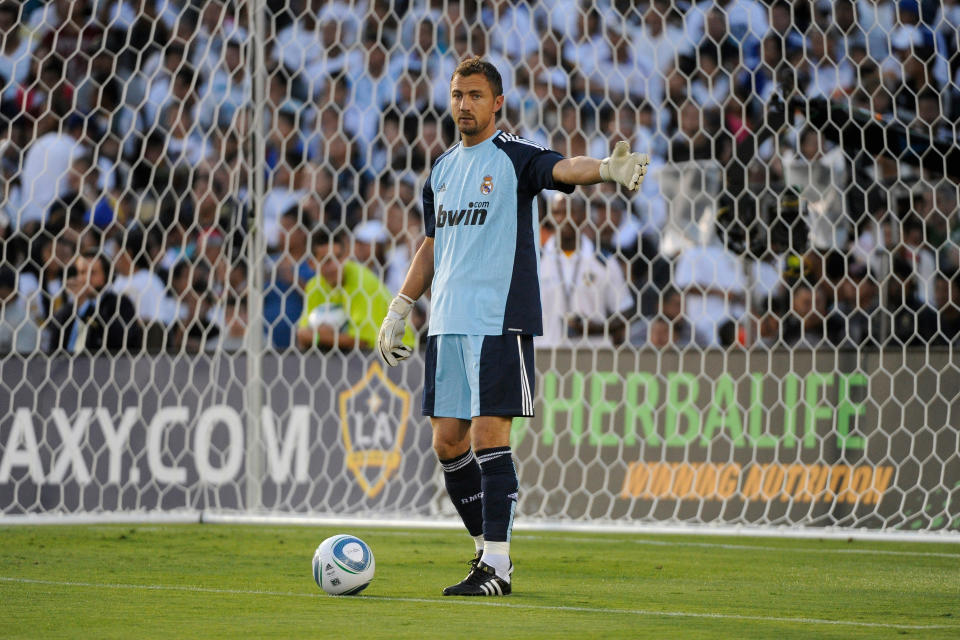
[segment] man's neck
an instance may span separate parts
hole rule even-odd
[[[483,132],[471,135],[461,133],[461,139],[464,147],[471,147],[480,144],[493,137],[497,133],[497,128],[494,126],[484,130]]]

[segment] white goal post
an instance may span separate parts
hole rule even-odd
[[[383,297],[395,293],[424,232],[420,192],[433,160],[457,140],[445,99],[450,73],[467,54],[482,54],[497,65],[504,79],[503,129],[569,155],[604,156],[620,138],[652,156],[651,170],[637,195],[603,186],[540,200],[544,320],[556,330],[537,343],[536,418],[515,420],[510,440],[520,479],[517,527],[960,541],[960,85],[960,15],[923,2],[886,14],[871,3],[776,0],[602,2],[471,2],[464,0],[88,0],[41,4],[0,1],[0,523],[168,521],[308,522],[458,526],[431,445],[431,424],[421,414],[423,350],[397,368],[386,367],[369,348]],[[343,262],[371,271],[384,286],[377,294],[328,283],[312,247],[333,237]],[[430,326],[426,299],[412,316],[418,345]],[[317,345],[327,334],[348,336],[351,347]]]

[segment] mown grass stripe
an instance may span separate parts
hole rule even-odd
[[[717,619],[815,625],[842,626],[883,629],[919,630],[953,629],[960,633],[960,625],[925,625],[826,619],[798,617],[762,616],[708,612],[662,611],[653,610],[555,605],[539,605],[500,601],[448,598],[420,598],[372,595],[368,594],[357,601],[372,601],[438,604],[457,606],[483,606],[529,610],[607,614],[618,614],[654,617]],[[94,588],[157,591],[174,591],[228,595],[247,595],[310,598],[326,597],[318,593],[306,593],[260,590],[225,589],[185,585],[148,585],[59,581],[0,576],[0,582],[81,588]]]

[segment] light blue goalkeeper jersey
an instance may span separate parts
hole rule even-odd
[[[536,196],[543,188],[572,192],[573,186],[553,181],[552,167],[564,157],[533,142],[499,131],[477,146],[465,147],[460,142],[437,159],[423,190],[425,234],[434,238],[434,271],[429,335],[452,334],[496,335],[515,334],[541,335],[542,331],[540,294]]]

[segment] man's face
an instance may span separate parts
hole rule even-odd
[[[465,77],[458,74],[453,77],[451,84],[451,109],[455,123],[464,136],[477,136],[486,132],[492,133],[494,129],[495,112],[499,110],[503,103],[504,99],[502,95],[494,97],[490,84],[483,74],[473,74]]]
[[[661,318],[657,318],[650,325],[648,336],[650,345],[656,348],[664,348],[670,345],[670,325]]]
[[[331,286],[336,286],[340,285],[341,269],[345,253],[345,249],[341,243],[332,241],[328,243],[316,245],[313,250],[319,273]]]
[[[79,299],[94,295],[106,285],[106,276],[101,260],[80,256],[75,261],[72,269],[68,270],[67,287],[75,298]]]

